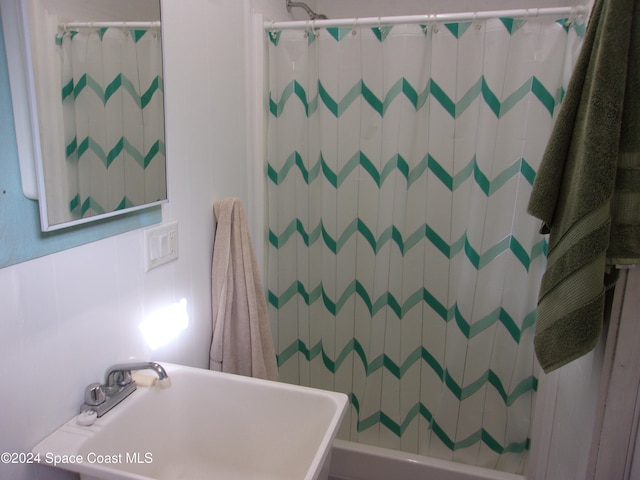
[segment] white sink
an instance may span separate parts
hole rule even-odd
[[[191,479],[294,480],[327,478],[332,443],[347,407],[347,397],[343,394],[163,363],[171,381],[171,388],[141,387],[90,426],[82,426],[73,418],[36,446],[33,451],[43,463],[81,474],[81,479],[147,479],[168,480]]]

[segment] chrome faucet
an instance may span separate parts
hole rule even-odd
[[[131,372],[137,370],[143,370],[147,369],[155,371],[158,377],[158,382],[161,387],[165,388],[170,386],[170,379],[165,370],[158,362],[141,362],[137,363],[127,363],[114,365],[108,368],[105,374],[105,384],[93,383],[87,386],[85,390],[85,401],[80,410],[82,412],[90,410],[95,411],[99,418],[118,404],[125,398],[136,390],[136,384],[132,377]]]

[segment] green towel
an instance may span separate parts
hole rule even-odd
[[[606,277],[611,264],[640,263],[640,71],[640,0],[596,0],[578,60],[535,181],[528,208],[529,213],[543,220],[541,233],[550,233],[547,268],[542,280],[534,341],[538,360],[547,373],[591,351],[597,343],[603,324],[605,291],[610,279]]]

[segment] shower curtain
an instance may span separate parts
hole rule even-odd
[[[162,69],[160,33],[158,29],[133,29],[114,27],[110,28],[85,28],[69,30],[55,37],[60,49],[65,156],[64,175],[69,210],[66,214],[69,220],[136,206],[166,198]]]
[[[283,381],[344,392],[350,396],[351,407],[340,432],[340,438],[502,470],[521,473],[525,469],[537,379],[532,340],[539,280],[544,268],[546,244],[535,219],[526,215],[526,207],[535,173],[559,105],[584,26],[571,19],[498,19],[444,24],[268,31],[270,107],[267,154],[268,235],[267,286],[280,375]]]

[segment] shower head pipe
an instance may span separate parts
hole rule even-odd
[[[288,12],[291,12],[291,7],[298,7],[302,8],[306,11],[310,18],[310,20],[320,20],[327,19],[327,16],[322,14],[318,14],[311,9],[308,5],[302,2],[295,2],[290,0],[286,0],[286,7]]]

